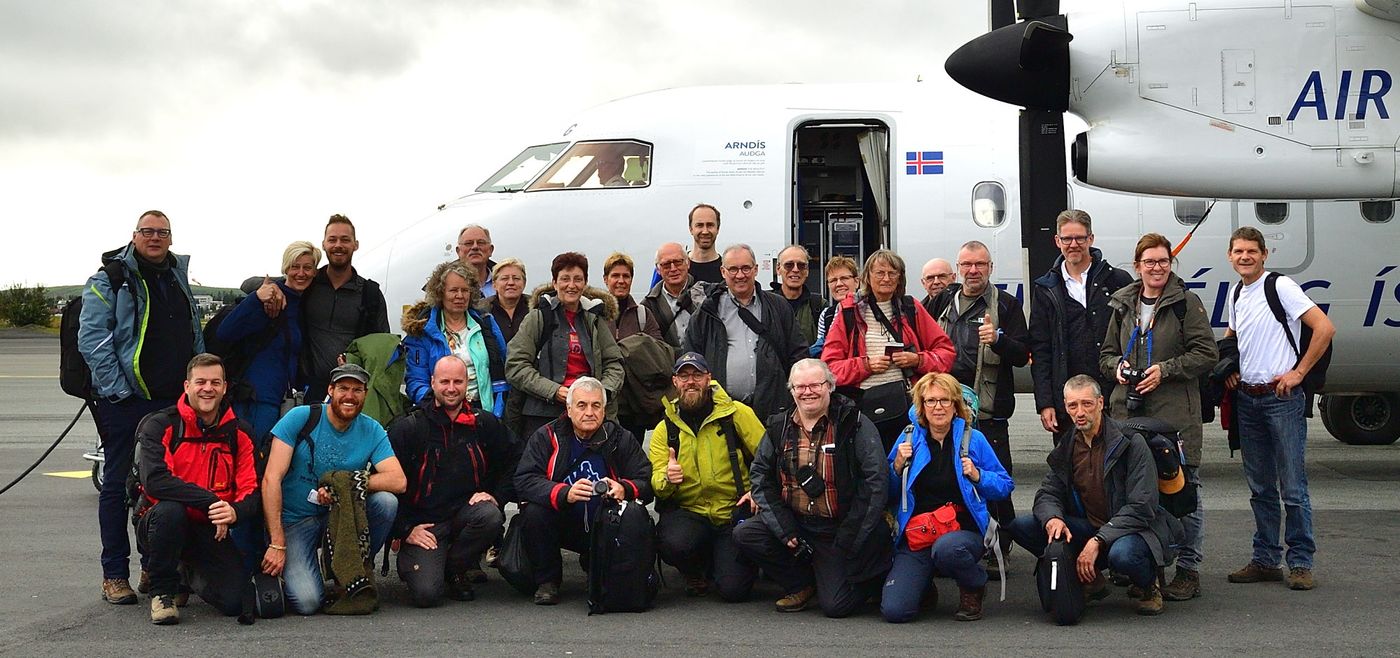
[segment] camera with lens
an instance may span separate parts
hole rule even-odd
[[[1136,369],[1125,365],[1120,371],[1123,379],[1127,382],[1126,397],[1126,409],[1128,413],[1133,414],[1142,411],[1145,406],[1145,399],[1142,393],[1137,391],[1137,387],[1146,377],[1145,369]]]
[[[610,481],[605,478],[602,478],[593,483],[594,493],[597,496],[606,496],[611,490]]]
[[[797,544],[796,547],[791,549],[793,556],[800,561],[809,561],[813,555],[813,547],[804,539],[800,537],[796,539]]]

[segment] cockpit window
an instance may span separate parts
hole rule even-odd
[[[515,192],[523,190],[539,172],[555,161],[567,145],[567,142],[555,143],[528,147],[476,189],[477,192]]]
[[[527,191],[566,189],[593,189],[631,187],[643,187],[649,184],[650,174],[651,144],[638,141],[626,140],[622,141],[597,141],[576,143],[561,156],[536,180],[528,187]]]

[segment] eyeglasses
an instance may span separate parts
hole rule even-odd
[[[687,261],[684,259],[671,259],[657,262],[657,267],[664,270],[667,269],[676,268],[682,266]]]
[[[754,273],[757,268],[753,265],[740,265],[738,266],[732,266],[721,268],[727,273],[731,275],[748,275]]]
[[[893,270],[879,270],[871,272],[871,279],[892,280],[896,280],[902,276],[900,272]]]
[[[710,376],[709,373],[692,371],[690,372],[677,373],[673,375],[676,379],[683,381],[702,381]]]
[[[466,247],[483,247],[490,246],[491,242],[488,240],[469,240],[465,241],[460,241],[457,246]]]
[[[834,286],[844,282],[853,282],[856,278],[851,275],[843,275],[835,277],[829,278],[825,282],[830,286]]]
[[[1091,237],[1091,235],[1077,236],[1063,236],[1057,235],[1056,240],[1063,244],[1077,244],[1082,245],[1087,243]]]
[[[958,267],[962,269],[970,269],[985,270],[989,269],[992,263],[989,261],[973,261],[971,262],[959,262]]]
[[[809,265],[806,261],[788,261],[780,264],[781,268],[786,271],[806,271]]]
[[[141,228],[136,230],[141,236],[149,239],[154,237],[167,238],[171,237],[171,230],[163,228],[159,229],[155,228]]]
[[[951,406],[954,401],[948,398],[926,398],[922,401],[924,406],[938,408],[946,408]]]
[[[1165,268],[1169,267],[1171,263],[1171,258],[1165,259],[1143,259],[1136,261],[1146,269],[1152,269]]]
[[[926,283],[928,282],[941,280],[945,281],[954,279],[956,274],[949,272],[951,273],[938,274],[934,274],[922,277],[922,281]]]
[[[790,384],[789,389],[793,391],[801,393],[810,392],[816,392],[821,390],[828,384],[825,382],[817,382],[819,383],[805,384]]]

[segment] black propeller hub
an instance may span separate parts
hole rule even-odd
[[[954,80],[973,91],[993,99],[1030,109],[1063,112],[1068,109],[1069,93],[1069,43],[1073,38],[1067,28],[1067,18],[1061,14],[1008,25],[984,34],[960,47],[945,61],[945,70]]]

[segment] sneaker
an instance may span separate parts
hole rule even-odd
[[[684,577],[684,590],[687,597],[705,597],[708,591],[708,583],[706,579],[703,575],[691,576],[688,575]]]
[[[141,569],[136,590],[140,594],[148,594],[150,591],[150,577],[149,572],[145,569]]]
[[[560,599],[559,594],[559,585],[555,583],[546,583],[538,586],[533,598],[535,605],[557,605]]]
[[[1201,595],[1199,575],[1198,571],[1181,568],[1177,568],[1173,580],[1163,590],[1163,599],[1171,601],[1186,601]]]
[[[1315,582],[1310,568],[1302,567],[1291,567],[1286,579],[1289,589],[1302,591],[1311,590],[1315,587]]]
[[[809,586],[801,590],[791,593],[776,601],[775,605],[777,612],[797,612],[805,610],[815,595],[815,586]]]
[[[1137,600],[1136,608],[1139,615],[1150,616],[1160,615],[1164,610],[1163,596],[1161,588],[1158,582],[1155,579],[1149,589],[1137,588],[1141,595]]]
[[[955,621],[974,621],[982,619],[983,601],[985,594],[985,586],[976,589],[960,588],[959,606],[953,617]]]
[[[474,601],[475,595],[470,576],[470,570],[461,574],[452,575],[448,577],[445,586],[446,595],[450,598],[457,601]]]
[[[1281,567],[1265,566],[1252,561],[1244,567],[1228,575],[1227,580],[1232,583],[1251,583],[1267,581],[1281,581],[1285,578]]]
[[[156,625],[171,625],[179,623],[179,611],[175,604],[173,595],[160,595],[151,597],[151,622]]]
[[[102,581],[102,598],[110,604],[125,605],[137,603],[137,595],[130,585],[127,578],[109,578]]]
[[[1110,595],[1109,584],[1108,580],[1100,572],[1096,577],[1094,581],[1084,585],[1084,594],[1086,602],[1093,602],[1100,601],[1106,598]]]
[[[474,566],[465,570],[463,574],[470,583],[479,584],[487,582],[487,574],[478,566]]]

